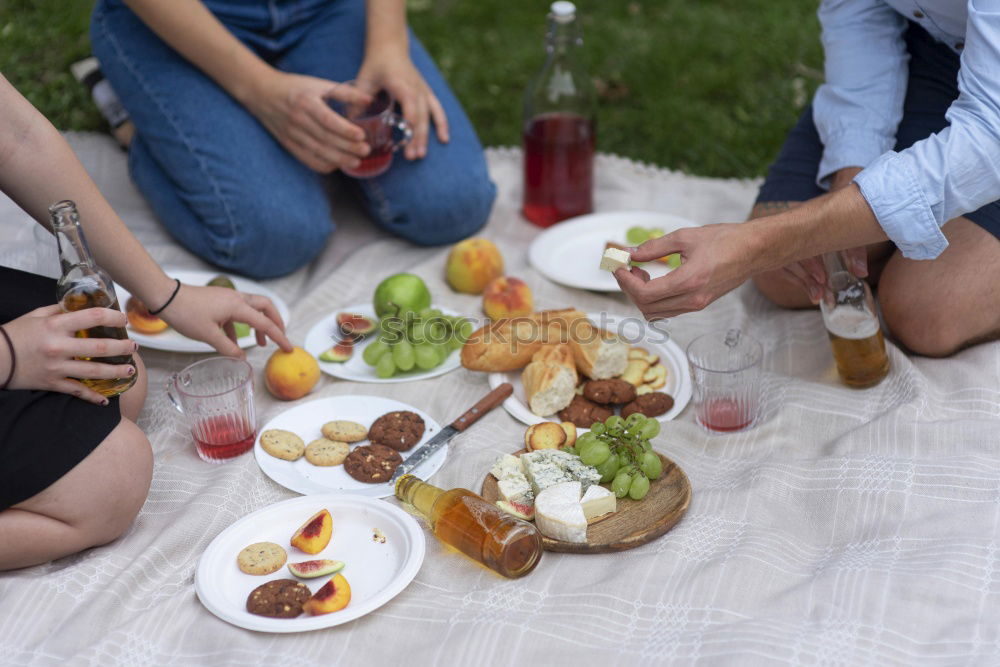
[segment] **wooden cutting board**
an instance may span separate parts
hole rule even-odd
[[[663,474],[656,480],[652,481],[647,495],[639,502],[626,497],[617,499],[617,511],[592,523],[588,526],[586,543],[571,543],[542,536],[544,550],[571,553],[603,553],[623,551],[645,544],[665,534],[680,520],[688,508],[691,497],[691,487],[687,477],[677,464],[657,452],[663,464]],[[499,499],[497,480],[492,474],[487,474],[482,484],[481,495],[492,503]],[[521,450],[514,455],[521,455],[526,450]]]

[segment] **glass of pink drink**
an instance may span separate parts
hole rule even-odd
[[[200,459],[212,463],[220,463],[240,455],[252,449],[256,438],[256,426],[253,396],[254,392],[252,367],[244,360],[225,357],[215,357],[196,362],[168,378],[166,390],[168,398],[187,419]]]
[[[359,165],[353,168],[343,167],[341,171],[352,178],[367,179],[383,174],[390,168],[393,158],[393,153],[410,141],[412,137],[412,130],[408,122],[395,112],[396,101],[388,91],[372,87],[364,82],[346,81],[340,86],[351,86],[370,95],[372,100],[369,104],[349,103],[336,100],[327,100],[328,105],[336,112],[365,131],[365,140],[370,146],[370,153],[360,161]]]
[[[688,345],[687,352],[694,388],[694,401],[698,423],[711,432],[719,433],[740,431],[751,427],[757,419],[759,408],[760,380],[760,368],[763,348],[759,342],[737,328],[722,332],[715,332],[701,336]]]

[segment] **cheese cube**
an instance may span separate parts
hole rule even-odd
[[[512,476],[519,477],[523,476],[523,470],[521,462],[519,458],[510,454],[506,454],[498,458],[491,470],[491,474],[499,480]]]
[[[587,520],[580,502],[581,486],[579,482],[574,481],[556,484],[544,490],[535,499],[535,524],[541,533],[551,538],[569,542],[585,543],[587,539]]]
[[[593,519],[616,511],[616,498],[615,494],[603,487],[596,485],[591,485],[586,491],[581,499],[581,503],[585,516],[588,521]]]
[[[611,272],[623,267],[628,267],[630,260],[630,254],[626,251],[615,248],[607,248],[602,257],[599,269]]]
[[[525,475],[531,484],[532,488],[536,495],[546,488],[562,482],[572,481],[572,478],[560,468],[552,463],[547,461],[540,461],[530,460],[525,462]]]
[[[509,503],[521,505],[532,505],[534,496],[530,483],[521,475],[520,478],[514,477],[504,478],[498,482],[498,489],[501,499]]]

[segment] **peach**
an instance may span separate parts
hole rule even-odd
[[[309,599],[303,604],[303,610],[310,615],[319,615],[338,611],[347,606],[350,601],[351,595],[350,585],[340,573],[336,574]]]
[[[320,368],[315,358],[300,347],[295,347],[292,352],[287,353],[280,350],[275,351],[268,360],[264,370],[265,385],[270,393],[275,397],[282,400],[294,400],[302,397],[309,393],[320,379]]]
[[[499,277],[490,282],[483,294],[483,312],[493,320],[531,315],[534,309],[532,292],[526,283],[518,278],[510,277]]]
[[[472,294],[481,294],[489,282],[503,275],[503,259],[497,247],[491,242],[485,239],[474,238],[461,241],[452,248],[446,263],[446,280],[455,291]]]
[[[169,326],[167,322],[160,318],[151,314],[145,304],[134,296],[129,298],[126,304],[126,314],[128,322],[132,329],[139,333],[148,334],[156,334],[166,330]]]
[[[316,554],[320,552],[329,544],[332,534],[332,517],[328,509],[322,509],[307,520],[293,535],[290,544],[309,554]]]

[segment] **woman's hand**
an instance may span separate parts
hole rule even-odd
[[[95,307],[65,314],[57,304],[34,310],[4,325],[13,345],[16,357],[16,368],[7,389],[44,390],[70,394],[92,403],[106,406],[108,399],[73,378],[88,379],[111,379],[131,376],[137,371],[133,365],[114,365],[101,362],[77,360],[77,357],[90,358],[132,355],[137,349],[137,344],[130,339],[76,338],[76,331],[98,326],[125,327],[126,315],[116,310]]]
[[[291,351],[293,346],[284,333],[284,324],[274,304],[265,296],[248,294],[224,287],[205,287],[183,284],[172,302],[160,315],[176,330],[186,336],[209,343],[224,356],[243,357],[244,353],[235,342],[234,322],[248,323],[255,331],[258,345],[265,346],[267,337],[276,342],[283,351]]]
[[[449,129],[446,115],[439,101],[412,62],[406,53],[395,53],[388,49],[382,49],[377,56],[370,56],[365,59],[357,76],[359,82],[371,83],[388,91],[400,104],[404,117],[413,128],[413,138],[404,150],[405,159],[412,160],[426,157],[430,122],[432,119],[439,139],[443,143],[449,142]]]
[[[673,253],[681,253],[682,265],[665,276],[651,280],[647,272],[637,267],[617,269],[615,276],[621,288],[638,307],[646,319],[652,321],[703,309],[720,296],[738,286],[752,275],[755,260],[752,240],[743,224],[715,224],[694,228],[686,228],[646,242],[631,252],[631,260],[640,262],[651,261]]]
[[[344,102],[369,103],[371,98],[352,86],[342,86],[335,82],[311,76],[286,73],[274,70],[261,80],[243,100],[250,112],[262,123],[281,145],[308,167],[319,173],[329,173],[343,167],[354,168],[370,151],[363,130],[333,111],[325,101],[329,98]]]

